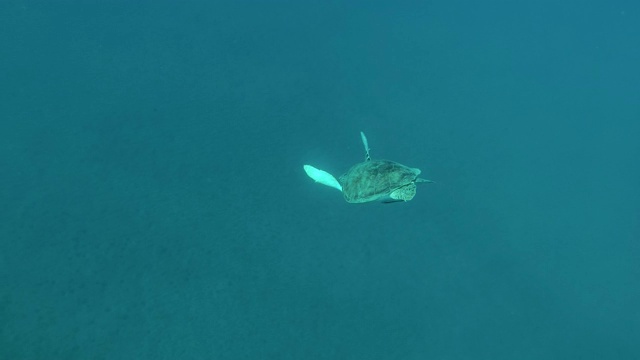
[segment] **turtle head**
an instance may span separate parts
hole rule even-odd
[[[409,184],[401,187],[391,192],[389,195],[390,198],[397,201],[406,201],[404,202],[411,200],[416,194],[416,186],[413,182]]]

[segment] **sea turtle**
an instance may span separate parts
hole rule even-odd
[[[418,178],[421,170],[413,168],[388,160],[374,160],[370,159],[368,142],[365,134],[361,132],[361,137],[366,151],[365,161],[357,164],[352,167],[343,175],[338,180],[327,172],[316,168],[310,165],[304,165],[304,169],[308,176],[317,182],[332,187],[341,191],[346,201],[350,203],[362,203],[379,201],[387,203],[401,201],[409,201],[416,195],[416,183],[433,183],[429,180]]]

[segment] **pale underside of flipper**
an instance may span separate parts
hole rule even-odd
[[[370,155],[370,149],[368,143],[368,141],[364,133],[364,132],[360,131],[362,141],[365,149],[365,161],[369,161],[371,160]]]
[[[307,175],[311,178],[317,182],[322,184],[336,189],[342,191],[342,186],[334,176],[327,172],[323,170],[318,169],[310,165],[304,165],[303,167]]]

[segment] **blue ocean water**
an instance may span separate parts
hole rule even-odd
[[[640,359],[640,55],[640,6],[634,2],[526,2],[488,1],[366,2],[362,1],[60,2],[7,0],[0,7],[0,359]],[[367,133],[372,157],[390,159],[422,170],[435,184],[420,186],[412,202],[390,204],[347,204],[336,190],[313,183],[301,168],[308,163],[338,175],[364,158],[359,132]]]

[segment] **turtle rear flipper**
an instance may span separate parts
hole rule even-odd
[[[342,187],[338,181],[334,176],[327,172],[316,168],[310,165],[304,165],[304,169],[307,175],[311,178],[317,182],[322,184],[336,189],[342,191]]]

